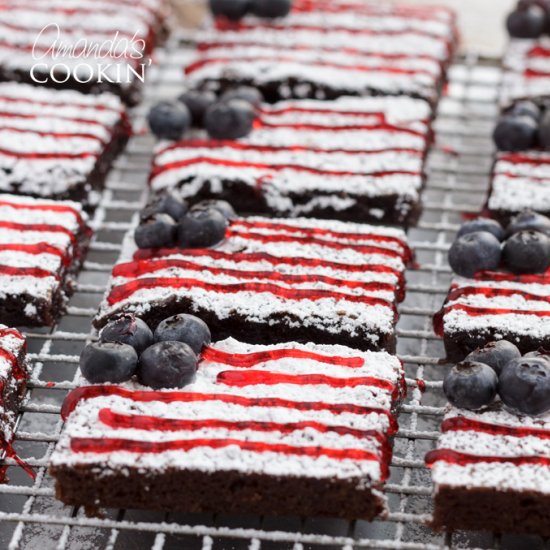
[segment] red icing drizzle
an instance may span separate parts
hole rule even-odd
[[[79,118],[60,115],[46,114],[15,113],[7,111],[0,111],[0,118],[14,118],[29,119],[33,120],[38,118],[43,119],[68,120],[79,123],[86,124],[94,125],[103,127],[103,124],[96,120],[84,118]]]
[[[65,227],[59,225],[39,224],[23,224],[12,222],[0,221],[0,228],[9,229],[20,231],[50,232],[63,233],[69,237],[71,242],[73,245],[77,244],[77,240],[75,235],[71,231]]]
[[[497,158],[497,160],[514,164],[547,165],[545,164],[550,164],[550,158],[539,156],[530,156],[525,154],[519,153],[506,153],[500,154]]]
[[[73,214],[80,226],[83,227],[84,223],[81,213],[74,207],[65,204],[53,203],[41,203],[37,204],[29,203],[17,203],[6,200],[0,200],[0,206],[6,206],[14,209],[48,211],[62,213],[68,213]]]
[[[62,139],[79,138],[92,140],[102,142],[103,144],[103,140],[98,136],[92,134],[84,133],[65,133],[59,132],[39,131],[35,129],[29,128],[19,128],[11,126],[7,126],[3,125],[1,129],[4,131],[37,135],[42,136],[53,137],[58,139]]]
[[[341,414],[346,413],[362,415],[373,414],[379,414],[387,417],[390,424],[388,433],[393,434],[397,431],[397,422],[394,416],[388,411],[384,409],[351,404],[342,404],[326,403],[321,401],[309,402],[301,402],[279,398],[250,398],[237,395],[225,394],[205,394],[181,391],[133,391],[117,386],[100,385],[102,386],[86,386],[74,389],[67,396],[64,401],[61,413],[64,421],[72,413],[81,400],[104,396],[114,395],[140,402],[152,402],[157,401],[165,403],[182,402],[194,402],[217,401],[247,407],[280,407],[298,410],[329,411],[334,414]]]
[[[425,458],[425,462],[428,467],[432,467],[436,462],[441,461],[452,464],[463,466],[471,464],[486,463],[510,463],[519,466],[528,464],[537,465],[550,466],[550,458],[543,456],[491,456],[475,455],[442,448],[433,450],[427,453]]]
[[[550,429],[522,426],[507,426],[494,424],[459,416],[445,419],[441,426],[441,432],[458,431],[471,431],[484,433],[492,435],[497,435],[517,437],[526,437],[531,436],[543,439],[550,439]]]
[[[282,349],[275,349],[267,351],[239,354],[226,352],[210,346],[203,349],[201,356],[203,360],[229,365],[236,368],[247,368],[271,361],[275,361],[283,359],[305,359],[328,364],[351,368],[360,368],[364,366],[364,359],[360,357],[329,356],[306,350],[294,348]]]
[[[71,257],[66,252],[46,243],[26,244],[16,244],[11,243],[7,244],[0,244],[0,252],[5,251],[13,251],[36,255],[45,254],[49,254],[57,256],[62,259],[63,266],[68,266],[71,262]]]
[[[100,153],[98,152],[64,153],[58,153],[50,152],[46,153],[34,152],[27,152],[13,151],[6,149],[0,149],[0,155],[18,158],[33,159],[82,159],[92,157],[97,158]],[[49,135],[55,136],[55,134],[51,134]]]
[[[47,107],[57,105],[61,107],[75,107],[83,109],[91,109],[101,111],[121,112],[121,108],[111,107],[105,104],[92,103],[74,102],[73,101],[69,104],[65,101],[60,101],[52,94],[54,96],[45,101],[38,100],[34,98],[18,97],[0,95],[0,102],[11,103],[23,103],[43,106]]]
[[[17,267],[4,265],[0,264],[0,275],[11,276],[31,277],[38,278],[44,278],[53,277],[58,280],[60,278],[59,274],[40,268],[36,267]]]
[[[448,300],[453,301],[465,296],[482,295],[487,298],[508,297],[518,295],[529,301],[545,302],[550,304],[550,297],[534,294],[521,289],[507,288],[480,287],[470,286],[464,286],[462,287],[452,287],[448,295]],[[452,308],[457,306],[453,305]]]

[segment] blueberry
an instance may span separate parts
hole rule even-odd
[[[242,86],[229,90],[222,94],[220,101],[227,101],[235,99],[246,101],[252,105],[256,108],[260,107],[263,100],[263,96],[259,90],[253,87],[249,86]]]
[[[131,346],[127,344],[118,342],[95,342],[87,345],[82,352],[80,358],[80,368],[83,375],[90,383],[120,383],[129,380],[136,371],[138,360],[138,355],[135,349]]]
[[[521,7],[510,13],[506,21],[506,25],[508,32],[511,37],[524,39],[531,38],[537,38],[541,36],[545,30],[547,25],[547,18],[545,10],[539,6],[534,4]]]
[[[531,357],[540,358],[549,361],[550,361],[550,351],[542,347],[538,349],[527,353],[522,357],[527,358],[533,358]]]
[[[222,200],[205,200],[198,203],[192,207],[192,210],[208,209],[212,208],[219,211],[224,216],[227,221],[231,221],[237,217],[237,215],[231,204],[229,202]]]
[[[191,116],[186,106],[181,103],[163,101],[157,104],[150,110],[148,117],[149,126],[152,132],[160,139],[165,139],[174,141],[179,140],[190,127],[191,121]]]
[[[209,0],[209,5],[211,13],[217,17],[222,16],[232,21],[237,21],[244,17],[249,10],[250,6],[250,0]]]
[[[100,342],[118,342],[127,344],[134,348],[138,354],[153,343],[153,333],[146,323],[132,314],[128,313],[121,316],[109,322],[102,330],[100,334]]]
[[[541,232],[550,235],[550,219],[543,215],[529,209],[525,209],[512,218],[506,230],[506,237],[523,230],[532,230]]]
[[[538,141],[540,146],[546,150],[550,150],[550,110],[547,109],[544,114],[539,124],[538,135]]]
[[[203,91],[197,90],[188,90],[181,94],[177,99],[187,107],[190,113],[192,126],[197,127],[203,127],[204,116],[206,109],[217,101],[217,97],[215,93],[207,90]]]
[[[257,16],[265,18],[275,18],[287,16],[291,10],[292,4],[291,0],[251,0],[250,12]]]
[[[536,231],[528,230],[524,230],[514,234],[505,241],[503,249],[503,260],[505,265],[511,272],[516,274],[529,273],[543,273],[550,266],[550,238],[543,233]]]
[[[456,239],[449,250],[448,257],[449,263],[453,271],[460,276],[471,277],[478,271],[492,270],[497,269],[500,263],[501,253],[500,243],[496,237],[490,233],[478,231],[464,235]]]
[[[205,127],[209,135],[214,139],[226,139],[230,140],[240,138],[249,134],[252,129],[255,116],[254,109],[251,104],[245,101],[236,99],[225,101],[221,101],[209,107],[206,111],[204,119]]]
[[[467,222],[462,225],[457,234],[457,238],[466,234],[480,231],[484,232],[488,232],[495,236],[501,242],[504,238],[504,230],[500,224],[495,220],[487,218],[481,218],[481,217]]]
[[[509,114],[501,117],[496,126],[493,133],[493,139],[497,148],[502,151],[524,151],[532,148],[537,144],[538,123],[530,116],[517,116]]]
[[[527,414],[534,415],[542,414],[550,410],[550,363],[547,359],[534,357],[514,359],[504,368],[499,378],[499,393],[502,400],[506,405]]]
[[[506,114],[510,114],[516,116],[528,116],[532,118],[536,121],[540,120],[541,111],[539,107],[535,102],[528,100],[522,100],[515,103],[508,109],[507,108]]]
[[[178,243],[181,248],[201,248],[214,246],[224,239],[227,226],[227,221],[223,215],[219,210],[212,208],[206,208],[192,210],[179,222],[178,229]]]
[[[197,370],[198,358],[190,346],[182,342],[170,341],[162,341],[154,344],[146,349],[140,356],[137,370],[137,374],[139,382],[154,389],[182,387],[192,381]]]
[[[518,348],[513,344],[505,340],[500,340],[498,341],[490,342],[482,348],[477,349],[472,352],[466,357],[466,361],[480,362],[489,366],[491,366],[498,376],[506,364],[512,360],[521,357],[521,354]]]
[[[188,344],[196,354],[200,354],[203,347],[211,342],[211,333],[206,323],[201,319],[195,316],[187,314],[177,314],[162,321],[157,327],[154,334],[154,338],[155,342],[164,341],[176,341]]]
[[[166,214],[176,221],[182,218],[188,212],[188,204],[182,199],[180,195],[174,192],[165,192],[151,198],[141,213],[141,219],[145,220],[156,214]]]
[[[167,214],[155,214],[143,221],[136,229],[134,233],[135,242],[138,247],[142,249],[147,248],[154,248],[169,247],[173,246],[177,225],[175,221]]]
[[[450,403],[459,408],[474,410],[478,409],[491,403],[496,396],[498,383],[498,378],[494,370],[486,364],[474,361],[464,361],[456,365],[452,368],[444,379],[443,388],[445,394]]]

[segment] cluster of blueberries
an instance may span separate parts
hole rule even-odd
[[[236,217],[235,211],[228,202],[220,200],[204,200],[191,207],[174,190],[155,195],[141,212],[140,217],[140,223],[134,233],[134,239],[139,249],[180,247],[185,248],[204,248],[214,246],[223,240],[229,221]]]
[[[248,14],[263,18],[277,18],[287,16],[291,9],[292,5],[291,0],[209,0],[209,4],[210,10],[215,17],[224,17],[232,21],[238,21]]]
[[[212,139],[225,140],[231,140],[244,137],[251,132],[256,115],[256,111],[260,106],[263,100],[262,94],[255,88],[248,86],[240,86],[228,90],[218,97],[213,91],[205,90],[188,90],[184,92],[174,101],[162,101],[153,106],[148,114],[148,123],[151,130],[157,138],[175,141],[180,140],[191,128],[204,129]]]
[[[472,410],[476,410],[491,404],[497,395],[507,407],[528,415],[539,415],[550,411],[550,352],[542,349],[522,355],[516,346],[510,342],[503,340],[489,343],[484,347],[471,352],[464,361],[454,366],[445,377],[443,388],[447,399],[456,407]]]
[[[510,13],[507,19],[506,24],[508,32],[511,37],[525,39],[532,39],[537,38],[545,34],[550,34],[550,0],[519,0],[514,11]]]
[[[132,314],[125,314],[108,323],[101,332],[98,341],[87,345],[80,356],[80,366],[82,374],[90,383],[121,383],[129,380],[135,375],[139,383],[154,389],[182,387],[192,381],[196,372],[201,350],[212,341],[210,331],[205,322],[193,315],[178,314],[163,320],[153,332],[145,322]]]
[[[458,232],[454,241],[449,250],[448,257],[449,263],[453,271],[457,274],[464,277],[472,277],[478,272],[498,269],[501,264],[511,272],[515,274],[527,274],[544,273],[550,266],[550,219],[542,214],[526,209],[513,218],[505,230],[497,221],[487,218],[478,218],[464,223]]]
[[[493,139],[496,146],[500,151],[508,151],[515,152],[538,148],[550,151],[550,110],[545,106],[541,107],[531,100],[522,100],[517,102],[503,112],[498,121],[493,133]]]

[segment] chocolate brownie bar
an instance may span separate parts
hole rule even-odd
[[[382,488],[390,467],[391,439],[397,428],[395,410],[404,393],[404,373],[399,359],[384,352],[360,352],[346,347],[294,343],[260,346],[245,344],[230,338],[205,348],[194,382],[179,390],[152,391],[144,386],[126,384],[122,386],[83,386],[70,393],[62,407],[67,422],[50,464],[50,472],[56,479],[56,496],[66,504],[94,507],[125,507],[196,512],[252,513],[372,519],[387,510]]]
[[[79,269],[91,235],[86,223],[87,218],[79,204],[67,201],[52,201],[12,195],[0,195],[0,322],[13,326],[25,325],[29,326],[52,325],[64,309],[68,296],[71,292],[72,278]]]
[[[403,97],[346,98],[329,101],[303,100],[281,102],[274,106],[265,105],[260,110],[253,130],[247,137],[234,141],[186,139],[176,143],[162,142],[155,153],[150,181],[153,191],[179,188],[184,197],[193,200],[216,198],[228,200],[242,212],[295,216],[304,215],[345,220],[410,225],[416,221],[420,213],[420,194],[424,181],[424,163],[431,137],[431,108],[425,101]]]
[[[191,57],[185,67],[186,78],[191,85],[221,90],[243,84],[259,87],[268,102],[291,98],[333,99],[343,95],[406,95],[436,102],[445,76],[445,69],[452,56],[456,40],[455,15],[447,8],[376,4],[357,1],[296,0],[289,16],[271,22],[247,16],[239,24],[220,19],[209,27],[190,36],[197,49],[196,55]]]
[[[85,95],[72,91],[57,91],[15,83],[0,83],[0,191],[51,198],[75,200],[86,205],[94,199],[92,191],[101,189],[108,171],[115,157],[124,147],[130,135],[130,128],[123,105],[117,97],[109,93],[98,96]]]
[[[436,450],[428,454],[426,459],[432,470],[435,509],[432,526],[437,529],[453,530],[457,529],[476,530],[486,530],[494,532],[523,532],[550,536],[550,415],[531,417],[510,412],[500,402],[489,409],[475,412],[452,408],[445,416]]]
[[[115,266],[107,293],[94,323],[98,328],[120,313],[133,312],[153,327],[166,317],[183,312],[195,314],[207,322],[216,340],[231,336],[253,343],[269,343],[297,340],[331,344],[338,343],[361,349],[395,349],[396,302],[404,295],[404,269],[411,256],[404,233],[396,229],[313,219],[271,219],[258,217],[234,219],[228,227],[224,241],[211,249],[178,249],[138,250],[131,259],[132,243],[128,238],[121,263]]]
[[[114,3],[100,0],[0,0],[0,80],[25,82],[30,84],[65,89],[71,88],[82,92],[99,94],[107,91],[119,95],[127,104],[135,104],[140,100],[144,69],[149,63],[149,56],[156,42],[161,39],[164,32],[165,0],[120,0]]]
[[[457,361],[463,359],[469,352],[494,340],[504,339],[514,343],[524,352],[542,347],[547,348],[550,335],[550,274],[516,275],[503,272],[485,272],[472,279],[458,277],[454,279],[443,307],[434,317],[434,325],[436,333],[443,337],[447,356],[450,360]]]
[[[11,445],[17,412],[25,394],[26,384],[29,373],[29,367],[26,360],[26,338],[17,330],[0,324],[0,450],[12,456]],[[0,471],[0,480],[3,480],[4,472]]]

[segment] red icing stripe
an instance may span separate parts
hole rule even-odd
[[[99,410],[98,417],[103,424],[115,429],[129,429],[170,432],[175,431],[192,431],[206,429],[224,429],[237,431],[250,430],[261,432],[276,432],[287,433],[307,429],[313,429],[322,433],[334,432],[340,435],[350,435],[357,438],[370,438],[374,439],[388,450],[389,445],[386,435],[377,430],[363,430],[337,425],[333,426],[314,421],[306,421],[286,423],[250,421],[232,421],[217,419],[206,419],[194,420],[170,418],[132,414],[123,414],[115,412],[107,408]]]
[[[0,148],[0,155],[8,156],[18,158],[47,160],[54,159],[82,159],[92,157],[96,158],[102,153],[98,151],[94,153],[93,152],[73,153],[56,153],[50,152],[46,153],[34,152],[24,152],[12,151]]]
[[[500,154],[497,158],[497,162],[501,161],[516,164],[543,165],[550,164],[550,158],[542,156],[535,157],[520,153],[506,153]]]
[[[464,417],[457,416],[444,420],[441,426],[441,432],[458,431],[471,431],[484,433],[492,435],[497,435],[517,437],[528,437],[530,436],[545,439],[550,439],[550,429],[539,428],[523,426],[508,426],[493,424]]]
[[[425,462],[428,467],[432,467],[437,462],[441,461],[462,466],[473,464],[488,463],[509,463],[517,466],[529,464],[536,465],[550,466],[550,457],[540,456],[489,456],[475,455],[442,448],[428,452],[425,458]]]
[[[309,300],[316,301],[324,299],[331,299],[337,301],[344,301],[364,304],[368,306],[382,306],[391,310],[396,320],[397,312],[395,304],[380,298],[370,296],[345,294],[340,292],[311,289],[303,289],[280,287],[273,284],[251,282],[247,283],[219,284],[207,283],[198,279],[176,278],[162,278],[149,277],[138,279],[113,287],[107,298],[108,304],[113,305],[128,298],[140,290],[159,288],[184,289],[190,291],[197,288],[201,288],[207,292],[224,293],[237,293],[241,292],[268,293],[286,300]]]
[[[4,265],[0,265],[0,275],[9,276],[19,277],[24,277],[45,278],[52,277],[58,280],[60,279],[59,274],[51,272],[41,268],[37,267],[16,267]]]
[[[535,70],[535,69],[528,68],[523,71],[523,75],[527,78],[549,78],[550,76],[550,72],[548,71]]]
[[[50,232],[63,233],[69,237],[71,242],[73,245],[77,244],[77,240],[75,235],[71,231],[66,228],[62,226],[57,225],[39,224],[23,224],[12,222],[0,221],[0,228],[9,229],[20,231]]]
[[[244,387],[252,385],[276,385],[280,384],[301,385],[326,385],[335,388],[352,388],[362,386],[372,386],[386,391],[390,391],[392,395],[392,399],[397,399],[399,392],[398,387],[390,381],[373,377],[366,376],[360,377],[348,377],[344,378],[318,374],[311,374],[297,375],[263,371],[259,370],[229,370],[218,373],[216,380],[219,383],[234,387]]]
[[[363,367],[365,362],[362,357],[329,356],[306,350],[293,348],[281,349],[275,349],[266,351],[240,354],[227,352],[210,346],[203,349],[201,356],[203,360],[229,365],[238,368],[247,368],[255,366],[262,363],[284,359],[305,359],[327,364],[351,368],[359,368]]]
[[[40,118],[41,119],[68,120],[79,123],[100,126],[105,128],[105,125],[96,120],[81,118],[71,117],[59,115],[45,114],[29,114],[17,113],[6,111],[0,111],[0,118],[17,118],[33,120]]]
[[[298,456],[306,456],[317,458],[324,456],[333,459],[341,460],[370,461],[381,462],[382,458],[380,455],[360,449],[334,449],[317,446],[299,447],[278,443],[269,443],[246,441],[235,439],[211,439],[205,438],[185,440],[175,440],[154,442],[109,438],[71,438],[71,451],[78,453],[111,453],[120,451],[134,453],[160,453],[170,451],[189,451],[196,448],[203,447],[218,449],[230,446],[238,446],[242,451],[259,452],[270,452]],[[381,477],[385,480],[388,476],[388,467],[385,463],[381,463]]]
[[[69,104],[65,101],[58,101],[54,93],[52,98],[45,101],[39,100],[32,98],[8,96],[0,94],[0,102],[15,103],[20,103],[44,106],[47,107],[56,105],[62,107],[75,107],[85,109],[91,109],[99,111],[108,111],[122,113],[123,109],[119,108],[111,107],[105,104],[76,102],[72,102]]]
[[[35,244],[0,244],[0,252],[5,251],[13,251],[36,255],[45,254],[49,254],[57,256],[61,259],[64,266],[66,266],[70,264],[72,260],[68,253],[46,243],[39,243]]]
[[[346,413],[362,415],[373,414],[379,414],[386,417],[391,425],[387,433],[394,434],[397,430],[398,426],[394,415],[385,409],[363,406],[354,404],[328,403],[320,401],[302,402],[278,398],[252,398],[228,394],[215,394],[211,393],[205,394],[181,391],[133,391],[119,386],[100,385],[96,386],[85,386],[74,389],[68,394],[63,403],[61,414],[64,421],[72,413],[81,400],[90,399],[97,397],[114,395],[132,400],[136,402],[153,402],[157,401],[165,403],[184,402],[203,402],[216,401],[246,407],[279,407],[305,411],[328,411],[334,414],[342,414]]]
[[[40,136],[45,137],[53,137],[57,139],[67,139],[76,138],[87,139],[104,143],[104,141],[96,135],[83,133],[66,133],[54,132],[38,131],[34,129],[26,128],[20,128],[9,126],[2,125],[0,131],[5,131],[19,133],[26,133]]]
[[[541,317],[550,316],[550,310],[521,310],[501,308],[477,307],[469,306],[462,304],[456,304],[443,308],[443,315],[446,315],[450,311],[458,309],[465,312],[470,316],[474,317],[478,316],[499,315],[513,314],[516,315],[533,315]]]
[[[453,301],[465,296],[482,295],[487,298],[508,297],[518,295],[524,298],[525,300],[543,302],[550,304],[550,297],[533,294],[521,289],[509,288],[477,287],[475,286],[452,287],[446,300]],[[448,307],[455,307],[453,305]]]
[[[550,57],[550,50],[544,47],[539,45],[535,45],[527,52],[527,56],[528,58],[539,57],[544,57],[542,58]]]
[[[543,274],[526,274],[518,275],[505,272],[487,271],[483,271],[475,274],[474,279],[485,281],[493,281],[497,282],[504,281],[522,283],[531,284],[529,283],[540,284],[550,284],[550,271]]]
[[[230,160],[211,157],[200,156],[194,158],[181,160],[161,165],[153,166],[150,177],[152,179],[163,173],[170,171],[200,164],[207,164],[219,166],[238,168],[248,168],[262,170],[269,172],[275,172],[283,170],[292,170],[320,175],[330,176],[345,177],[362,176],[379,178],[393,175],[412,176],[419,176],[423,173],[419,171],[394,170],[366,172],[354,172],[339,170],[326,170],[298,164],[272,164]]]
[[[290,284],[313,283],[322,282],[326,284],[338,287],[355,288],[360,288],[366,291],[378,292],[376,291],[396,292],[396,286],[388,283],[352,281],[329,277],[316,274],[297,275],[268,271],[249,271],[212,267],[181,260],[164,260],[148,261],[143,261],[117,265],[113,269],[113,277],[135,278],[147,274],[151,274],[162,269],[175,268],[202,272],[206,268],[209,273],[216,275],[225,275],[241,279],[263,279],[269,281],[277,281]]]

